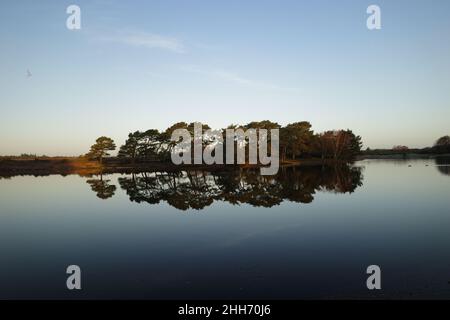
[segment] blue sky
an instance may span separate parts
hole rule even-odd
[[[417,147],[429,146],[440,136],[449,134],[450,102],[450,1],[356,1],[264,1],[202,1],[198,0],[180,1],[45,1],[1,0],[0,5],[0,109],[0,154],[35,153],[53,155],[76,155],[84,153],[99,135],[111,136],[119,146],[131,131],[153,128],[163,129],[178,121],[202,121],[217,129],[229,124],[268,119],[283,124],[305,120],[311,122],[316,133],[328,129],[349,128],[363,137],[365,147],[390,147],[401,144]],[[381,7],[382,30],[371,31],[366,28],[367,8],[372,3]],[[71,3],[81,7],[81,30],[71,31],[66,28],[66,9]],[[32,76],[27,78],[27,69],[31,70]]]

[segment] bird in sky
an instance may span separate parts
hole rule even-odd
[[[27,78],[29,78],[33,75],[32,74],[28,68],[27,70]]]

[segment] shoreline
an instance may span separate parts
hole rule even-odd
[[[218,164],[210,165],[202,164],[176,165],[170,162],[148,161],[136,161],[135,163],[124,161],[114,157],[107,158],[102,165],[97,161],[91,160],[81,157],[38,157],[34,158],[8,157],[0,157],[0,177],[10,177],[20,175],[29,175],[42,176],[56,174],[64,175],[77,174],[83,176],[90,176],[99,174],[120,173],[126,173],[165,171],[170,172],[188,170],[222,171],[227,170],[233,170],[239,168],[258,168],[263,166],[259,164]],[[354,161],[374,159],[395,160],[434,159],[440,157],[450,157],[450,154],[423,154],[411,153],[409,154],[363,154],[356,157]],[[317,166],[334,166],[348,164],[352,162],[341,160],[311,158],[306,159],[287,160],[279,162],[280,167],[296,166],[300,167]]]
[[[170,172],[189,170],[219,171],[234,170],[240,168],[246,169],[263,167],[259,164],[218,164],[210,165],[202,164],[176,165],[170,162],[148,161],[136,161],[135,163],[124,161],[114,157],[105,159],[103,165],[97,161],[91,160],[81,157],[40,157],[34,158],[8,157],[0,157],[0,177],[9,177],[23,175],[45,176],[55,174],[64,175],[77,174],[83,176],[89,176],[101,174],[122,173],[126,174],[130,173],[163,171]],[[423,154],[411,153],[409,154],[363,154],[356,157],[354,161],[369,160],[371,159],[390,160],[434,159],[440,157],[446,157],[450,158],[450,154]],[[306,159],[287,160],[279,162],[280,167],[296,166],[300,167],[317,166],[335,166],[348,164],[352,162],[340,160],[312,158]]]
[[[445,153],[441,154],[435,153],[429,153],[425,154],[417,153],[398,153],[394,154],[363,154],[359,155],[356,157],[356,161],[362,160],[375,159],[383,159],[390,160],[388,159],[399,160],[404,160],[425,159],[433,159],[441,157],[448,158],[450,158],[450,153]]]
[[[135,163],[120,161],[116,158],[107,158],[102,165],[97,161],[89,160],[85,158],[77,157],[50,157],[30,159],[16,158],[12,158],[0,159],[0,176],[9,177],[20,175],[48,175],[55,174],[66,175],[75,174],[88,176],[105,173],[123,173],[165,171],[169,172],[187,170],[196,170],[215,171],[230,170],[240,168],[258,168],[263,165],[257,164],[246,164],[242,165],[234,164],[220,164],[208,165],[204,164],[198,165],[194,164],[186,165],[177,165],[167,162],[147,161],[135,162]],[[328,159],[324,160],[315,158],[309,159],[289,160],[280,162],[280,167],[295,166],[333,166],[346,164],[346,161],[337,161]]]

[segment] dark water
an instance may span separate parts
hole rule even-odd
[[[19,176],[0,180],[0,298],[254,298],[450,298],[450,180],[448,160],[369,160],[357,162],[353,167],[329,168],[282,168],[276,177],[261,177],[255,169],[213,173],[203,172],[120,174],[86,177],[74,175],[37,177]],[[80,265],[82,272],[82,291],[69,291],[66,287],[66,267],[71,264]],[[381,266],[382,291],[369,291],[366,287],[366,267],[373,264]]]

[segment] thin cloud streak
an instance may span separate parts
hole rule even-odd
[[[198,66],[192,65],[182,66],[182,70],[186,72],[194,73],[199,74],[206,76],[213,77],[244,86],[267,90],[288,91],[299,91],[299,88],[291,87],[285,87],[274,84],[257,81],[243,77],[236,73],[227,71],[222,69],[205,69]]]
[[[182,42],[178,39],[173,37],[165,36],[151,33],[137,32],[129,32],[127,33],[123,33],[111,36],[102,37],[101,40],[106,41],[115,42],[137,47],[142,47],[150,49],[161,49],[171,51],[177,53],[185,53],[185,47]]]

